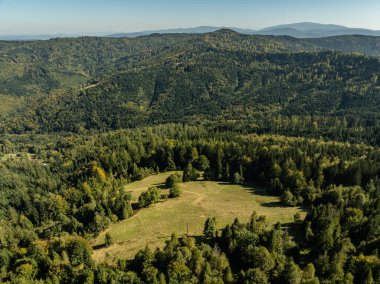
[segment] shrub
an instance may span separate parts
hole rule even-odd
[[[244,177],[239,174],[240,173],[235,172],[233,176],[232,182],[235,184],[243,184],[244,182]]]
[[[169,198],[173,198],[180,197],[182,193],[180,186],[177,184],[175,184],[170,188],[169,193]]]
[[[281,201],[283,205],[288,206],[295,206],[297,202],[296,201],[291,191],[287,190],[286,190],[281,197]]]
[[[173,173],[175,174],[171,174],[166,180],[166,186],[170,188],[177,183],[181,183],[183,178],[183,174],[181,173]]]
[[[148,189],[148,191],[142,193],[139,198],[138,202],[139,204],[139,208],[147,207],[157,202],[160,198],[160,192],[157,187],[152,187]]]

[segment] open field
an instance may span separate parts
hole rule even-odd
[[[179,198],[166,200],[138,212],[129,219],[113,224],[107,231],[102,233],[92,242],[96,246],[103,245],[106,232],[111,234],[114,244],[107,248],[101,248],[94,251],[94,260],[107,260],[111,261],[118,258],[132,258],[136,252],[147,244],[153,249],[157,247],[161,247],[174,231],[178,235],[185,235],[188,227],[189,235],[202,235],[204,222],[209,217],[216,216],[218,228],[222,228],[233,221],[237,216],[243,223],[248,220],[253,211],[266,216],[269,222],[274,223],[278,221],[285,223],[292,222],[295,212],[301,212],[303,218],[305,214],[300,208],[290,208],[281,206],[277,197],[265,195],[265,190],[259,187],[243,186],[217,182],[203,181],[180,184],[184,194]],[[125,189],[133,194],[134,201],[145,190],[150,186],[160,186],[171,173],[165,173],[146,178],[142,181],[129,184]],[[162,189],[163,194],[167,193],[168,189]]]

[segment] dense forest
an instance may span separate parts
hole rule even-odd
[[[366,37],[344,37],[308,40],[301,40],[285,37],[248,36],[225,30],[205,35],[155,35],[133,39],[82,38],[78,39],[59,39],[41,42],[7,42],[0,46],[1,55],[0,92],[4,97],[3,123],[0,129],[1,133],[49,133],[64,132],[77,133],[113,130],[160,123],[181,122],[192,124],[206,123],[216,128],[240,129],[248,132],[281,134],[295,136],[300,135],[304,136],[378,145],[379,115],[377,108],[380,102],[379,58],[367,56],[373,54],[366,49],[376,50],[376,38]],[[347,46],[356,53],[342,53],[340,45]]]
[[[154,35],[132,39],[86,38],[23,42],[0,42],[0,251],[0,283],[261,283],[380,283],[380,111],[380,64],[378,50],[380,39],[375,37],[347,36],[317,39],[296,39],[288,37],[248,36],[225,30],[203,35]],[[115,223],[129,218],[141,210],[147,210],[162,198],[155,186],[141,194],[136,204],[124,189],[126,184],[160,172],[179,171],[166,180],[170,198],[182,198],[179,184],[200,179],[237,184],[258,184],[281,200],[282,206],[301,206],[308,212],[305,219],[295,216],[292,224],[270,224],[266,218],[253,212],[248,223],[236,220],[223,228],[218,228],[216,219],[209,215],[202,236],[171,236],[162,249],[142,248],[133,259],[120,259],[115,263],[95,262],[92,258],[93,248],[89,241]],[[105,246],[112,245],[112,235],[106,234]]]

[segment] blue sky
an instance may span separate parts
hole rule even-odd
[[[380,30],[380,0],[90,0],[89,0],[0,0],[0,35],[23,34],[48,34],[67,33],[74,34],[143,31],[141,30],[200,26],[205,25],[235,27],[257,29],[279,24],[307,21],[325,23],[339,24],[354,27],[360,27]]]

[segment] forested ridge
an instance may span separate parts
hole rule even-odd
[[[225,29],[214,33],[203,35],[155,35],[133,39],[113,39],[93,38],[65,39],[37,42],[3,43],[1,50],[3,54],[0,93],[7,96],[8,104],[3,125],[0,129],[3,133],[27,133],[103,131],[157,123],[201,121],[215,125],[222,120],[239,124],[256,132],[307,136],[354,142],[363,142],[374,145],[378,145],[379,121],[377,107],[379,103],[379,59],[364,54],[371,54],[362,47],[376,51],[375,38],[357,37],[343,37],[308,40],[301,40],[285,37],[245,36]],[[346,41],[363,53],[347,54],[339,51]]]
[[[296,39],[288,37],[246,36],[225,29],[214,33],[199,35],[154,35],[132,39],[90,38],[21,42],[0,42],[0,95],[1,100],[0,133],[0,282],[5,283],[367,283],[380,283],[380,153],[379,148],[380,64],[376,37],[348,36],[317,39]],[[215,216],[208,216],[202,236],[173,235],[163,249],[143,248],[131,259],[120,259],[112,263],[93,261],[90,241],[114,223],[127,219],[159,202],[164,206],[168,198],[182,198],[180,184],[201,179],[226,183],[261,185],[269,194],[280,197],[282,206],[301,206],[307,213],[305,220],[296,214],[292,223],[273,225],[253,211],[248,223],[237,220],[221,229]],[[140,194],[136,203],[123,186],[157,173],[179,171],[166,180],[169,196],[162,195],[156,186]],[[112,234],[105,234],[104,246],[112,246]]]

